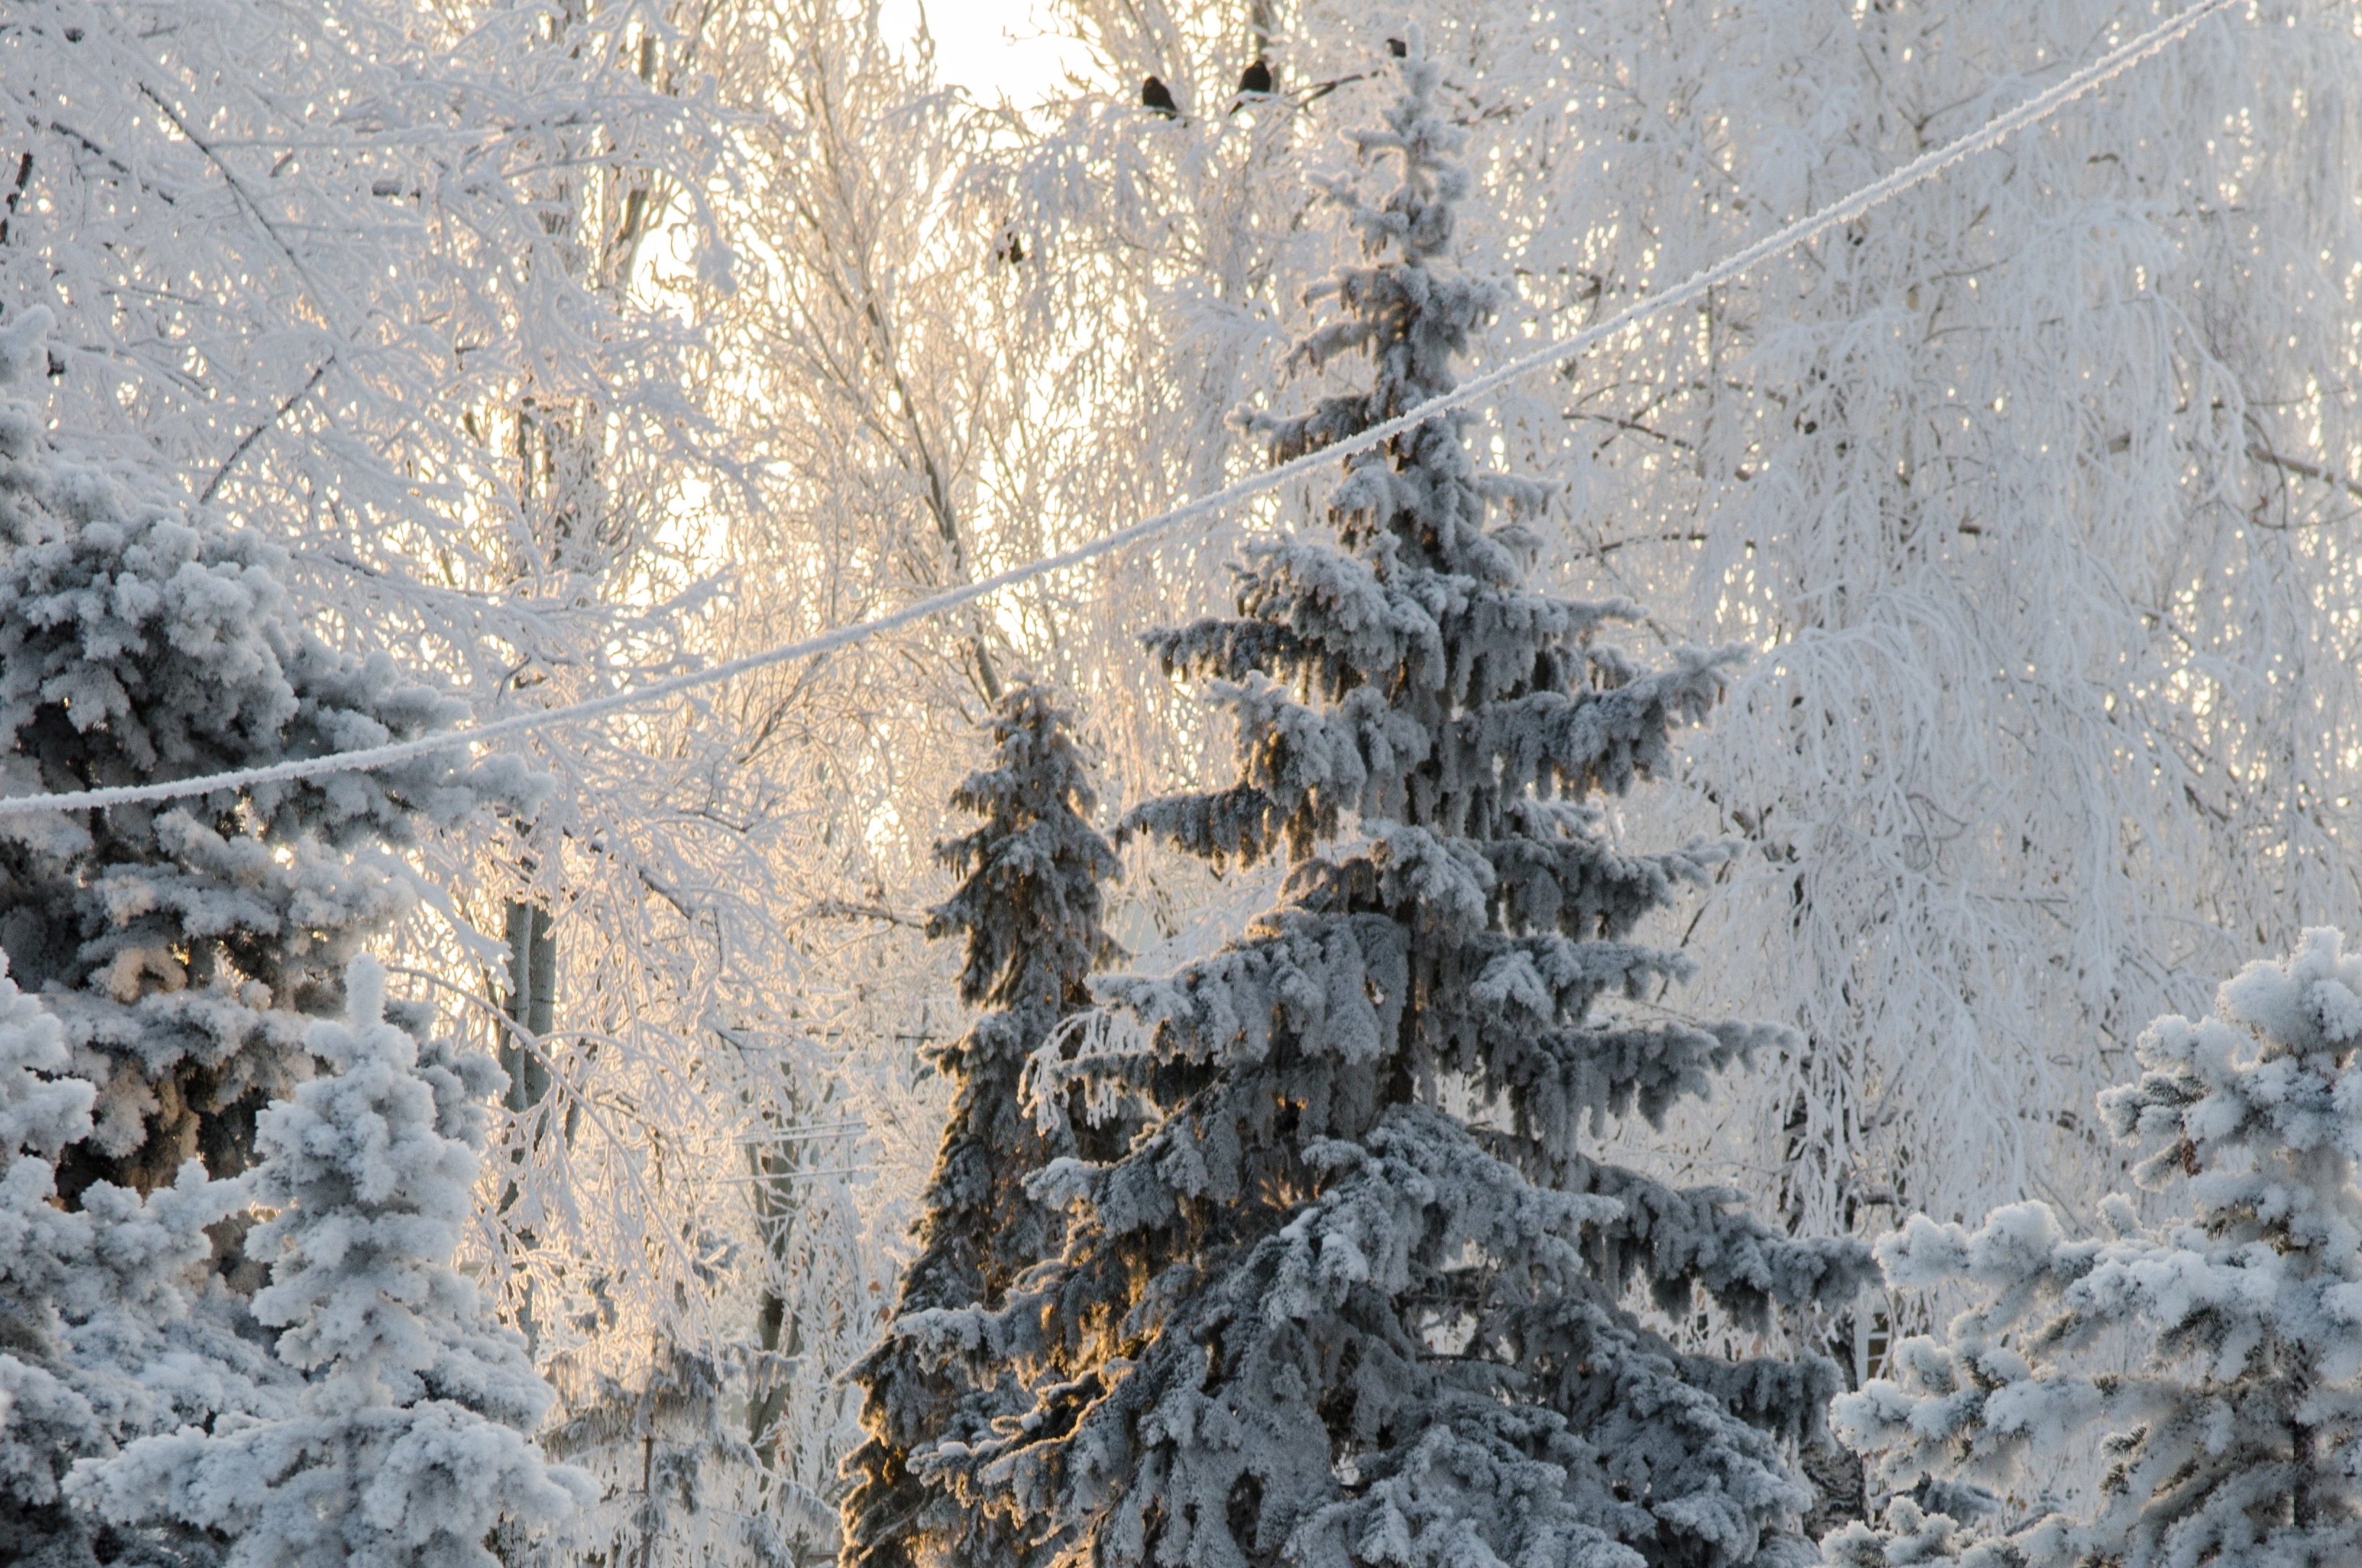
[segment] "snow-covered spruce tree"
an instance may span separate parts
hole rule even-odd
[[[513,756],[473,761],[458,749],[371,771],[325,775],[152,804],[0,817],[0,944],[18,985],[44,994],[64,1026],[75,1071],[98,1086],[94,1134],[65,1151],[59,1184],[69,1202],[99,1179],[140,1192],[166,1183],[191,1156],[221,1176],[244,1165],[255,1112],[309,1075],[305,1029],[341,1005],[342,966],[413,903],[415,880],[394,856],[425,826],[456,823],[489,804],[528,810],[536,782]],[[327,754],[426,734],[464,717],[464,704],[403,679],[387,655],[359,659],[336,652],[298,621],[283,586],[284,552],[131,470],[105,471],[53,453],[34,410],[21,400],[0,409],[0,790],[18,795],[167,780]],[[39,378],[46,313],[30,311],[9,328],[0,374]]]
[[[503,1520],[535,1526],[562,1519],[596,1491],[582,1473],[547,1463],[527,1438],[553,1396],[531,1367],[521,1335],[497,1325],[451,1257],[470,1214],[490,1097],[502,1078],[491,1058],[424,1039],[425,1011],[387,1005],[383,966],[362,955],[346,973],[347,1019],[314,1022],[305,1043],[332,1068],[262,1112],[256,1143],[260,1161],[244,1180],[258,1204],[276,1211],[250,1238],[272,1281],[253,1298],[254,1318],[280,1330],[279,1356],[307,1376],[296,1409],[274,1419],[226,1417],[136,1441],[116,1458],[78,1466],[68,1486],[116,1519],[173,1518],[228,1539],[234,1568],[277,1568],[326,1562],[441,1568],[496,1562],[483,1542]]]
[[[1959,1560],[1986,1568],[2042,1564],[2240,1564],[2244,1568],[2326,1567],[2362,1560],[2362,1197],[2356,1192],[2356,1159],[2362,1154],[2362,955],[2347,954],[2334,930],[2310,929],[2287,961],[2254,963],[2219,989],[2213,1017],[2159,1019],[2139,1039],[2140,1080],[2100,1096],[2102,1120],[2119,1141],[2162,1143],[2135,1172],[2152,1191],[2186,1182],[2187,1202],[2159,1226],[2146,1228],[2122,1193],[2102,1205],[2106,1236],[2070,1241],[2049,1208],[2035,1202],[1995,1210],[1976,1231],[1919,1217],[1878,1245],[1890,1281],[1906,1289],[1965,1281],[1986,1299],[1954,1320],[1948,1346],[1915,1337],[1895,1347],[1900,1381],[1876,1380],[1836,1402],[1835,1425],[1900,1488],[1926,1474],[2039,1498],[2051,1474],[2098,1448],[2106,1468],[2085,1511],[2052,1515],[2005,1538],[1979,1542],[1912,1512],[1882,1534],[1854,1526],[1829,1542],[1842,1562]],[[2110,1370],[2111,1336],[2150,1347],[2145,1364],[2130,1375]],[[1895,1549],[1896,1535],[1942,1540],[1911,1556]]]
[[[94,1086],[62,1074],[69,1060],[56,1020],[0,977],[0,1535],[17,1537],[60,1529],[58,1484],[74,1457],[98,1449],[95,1412],[58,1374],[67,1354],[65,1323],[57,1303],[88,1259],[90,1219],[54,1206],[54,1163],[61,1150],[88,1132]]]
[[[929,1464],[937,1447],[990,1441],[996,1418],[1021,1416],[1030,1400],[998,1345],[939,1332],[1000,1308],[1021,1272],[1062,1250],[1065,1217],[1027,1186],[1053,1159],[1076,1153],[1071,1129],[1046,1132],[1025,1110],[1019,1092],[1024,1066],[1062,1020],[1089,1005],[1088,976],[1122,952],[1101,927],[1102,882],[1117,874],[1116,853],[1089,823],[1097,797],[1068,715],[1041,685],[1017,687],[996,706],[993,764],[962,781],[953,803],[987,820],[972,833],[939,845],[940,859],[964,878],[952,897],[931,911],[930,935],[963,937],[962,999],[990,1008],[959,1041],[934,1054],[933,1064],[955,1087],[952,1110],[917,1233],[920,1253],[904,1277],[894,1323],[853,1375],[865,1392],[864,1423],[870,1438],[847,1463],[855,1483],[844,1502],[844,1563],[853,1566],[1007,1562],[1013,1543],[1002,1519],[967,1508]]]
[[[1780,1447],[1814,1430],[1836,1374],[1827,1364],[1693,1357],[1643,1324],[1628,1291],[1685,1320],[1703,1289],[1728,1315],[1759,1325],[1775,1307],[1843,1300],[1872,1270],[1860,1243],[1792,1240],[1745,1217],[1727,1188],[1673,1189],[1585,1152],[1585,1129],[1633,1110],[1651,1119],[1779,1032],[1737,1023],[1688,1024],[1641,1005],[1689,962],[1629,939],[1637,924],[1717,860],[1711,846],[1639,856],[1617,849],[1596,801],[1670,766],[1672,728],[1705,716],[1738,656],[1684,648],[1652,670],[1593,640],[1626,606],[1551,599],[1524,586],[1532,537],[1518,521],[1485,528],[1488,506],[1532,504],[1532,489],[1478,470],[1448,415],[1350,459],[1330,507],[1341,547],[1307,538],[1264,544],[1241,570],[1240,619],[1206,621],[1152,639],[1171,668],[1207,678],[1236,715],[1242,777],[1232,788],[1143,804],[1125,823],[1216,861],[1286,850],[1294,862],[1286,900],[1228,948],[1168,977],[1109,980],[1109,1027],[1089,1050],[1037,1055],[1030,1092],[1054,1126],[1075,1088],[1157,1120],[1119,1159],[1054,1162],[1032,1189],[1074,1205],[1064,1255],[1021,1278],[1003,1311],[935,1324],[1024,1359],[1032,1405],[963,1452],[944,1443],[935,1463],[1022,1542],[1022,1562],[1630,1565],[1801,1561],[1794,1520],[1810,1498]],[[1343,315],[1304,343],[1310,362],[1366,349],[1375,382],[1299,418],[1252,420],[1279,458],[1334,443],[1452,385],[1451,360],[1500,295],[1445,266],[1465,172],[1445,160],[1462,138],[1431,104],[1439,71],[1413,50],[1385,128],[1354,134],[1362,153],[1399,153],[1401,183],[1352,214],[1374,264],[1341,271],[1329,289]]]
[[[209,1264],[248,1289],[259,1271],[238,1267],[238,1187],[220,1180],[245,1165],[256,1110],[311,1074],[303,1031],[343,993],[334,964],[408,905],[410,877],[388,851],[412,843],[419,820],[456,822],[489,800],[524,805],[533,784],[515,762],[440,757],[370,774],[350,773],[170,802],[0,818],[0,944],[16,977],[61,1026],[62,1064],[44,1046],[24,1059],[79,1096],[74,1123],[19,1128],[5,1158],[9,1209],[25,1226],[10,1259],[9,1313],[23,1328],[8,1353],[47,1378],[44,1419],[76,1423],[43,1453],[12,1449],[9,1505],[48,1509],[39,1539],[61,1564],[80,1562],[97,1539],[93,1518],[58,1505],[53,1485],[65,1463],[176,1425],[281,1410],[288,1380],[236,1294],[204,1277]],[[110,471],[59,456],[29,403],[6,394],[40,382],[47,313],[34,310],[0,330],[0,789],[18,794],[149,781],[347,749],[451,723],[458,705],[396,680],[391,661],[345,659],[297,624],[280,583],[284,557],[129,468]]]
[[[90,1568],[103,1529],[67,1500],[61,1486],[75,1461],[112,1454],[124,1438],[229,1411],[266,1412],[283,1408],[287,1381],[261,1346],[237,1332],[236,1303],[219,1285],[196,1286],[197,1271],[213,1251],[205,1228],[244,1200],[237,1184],[208,1181],[194,1165],[145,1198],[108,1185],[89,1188],[78,1211],[56,1203],[56,1162],[61,1152],[90,1133],[94,1086],[71,1074],[62,1029],[46,1009],[0,974],[0,1563]],[[171,1528],[114,1534],[106,1556],[174,1562],[184,1551],[204,1559],[203,1539]]]

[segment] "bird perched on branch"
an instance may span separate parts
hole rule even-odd
[[[1145,77],[1141,87],[1140,99],[1142,105],[1167,118],[1175,117],[1178,112],[1178,106],[1166,85],[1155,75],[1152,74]]]
[[[1389,37],[1385,40],[1390,55],[1396,58],[1407,58],[1407,46],[1406,40],[1400,38]]]
[[[1242,94],[1267,94],[1274,91],[1274,77],[1265,59],[1259,56],[1242,72],[1239,83],[1239,92]]]

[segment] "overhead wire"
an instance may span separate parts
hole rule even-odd
[[[2202,20],[2229,9],[2237,0],[2202,0],[1986,123],[1663,290],[1565,337],[1498,366],[1356,435],[1269,468],[1094,540],[925,597],[889,613],[690,672],[558,707],[517,713],[484,723],[370,747],[183,778],[68,792],[0,797],[0,815],[91,809],[194,796],[332,773],[365,771],[499,738],[636,708],[777,665],[811,658],[920,623],[1035,578],[1075,567],[1162,535],[1363,452],[1532,372],[1555,366],[1658,314],[1696,299],[1771,258],[1837,228],[2048,116],[2188,36]]]

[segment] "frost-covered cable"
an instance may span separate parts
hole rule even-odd
[[[377,746],[170,781],[69,792],[0,798],[0,815],[108,807],[391,765],[432,753],[634,708],[767,668],[822,655],[911,625],[1034,578],[1065,569],[1162,535],[1335,463],[1341,457],[1370,448],[1536,370],[1554,366],[1666,309],[1692,301],[1761,262],[1846,223],[2048,116],[2189,35],[2202,20],[2228,9],[2235,0],[2202,0],[1991,121],[1662,291],[1561,340],[1507,362],[1350,438],[1245,477],[1221,489],[1082,545],[922,599],[893,612],[676,677],[557,708],[521,713],[482,724]]]

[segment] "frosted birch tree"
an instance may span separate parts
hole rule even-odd
[[[1913,1290],[1959,1282],[1980,1297],[1940,1342],[1914,1337],[1895,1347],[1896,1373],[1836,1402],[1836,1422],[1847,1441],[1876,1456],[1889,1485],[1906,1491],[1928,1475],[1990,1485],[2032,1516],[2007,1536],[1980,1541],[1910,1509],[1880,1533],[1857,1525],[1830,1542],[1837,1561],[1863,1564],[1959,1559],[1986,1568],[2068,1563],[2323,1565],[2353,1561],[2362,1543],[2362,1207],[2353,1178],[2362,1139],[2362,963],[2330,929],[2312,929],[2285,961],[2254,963],[2220,988],[2211,1015],[2158,1019],[2138,1041],[2139,1079],[2099,1097],[2100,1121],[2120,1141],[2151,1149],[2135,1171],[2142,1188],[2176,1195],[2156,1223],[2144,1223],[2132,1194],[2111,1195],[2102,1208],[2104,1234],[2078,1240],[2039,1202],[2001,1208],[1973,1229],[1917,1217],[1878,1246],[1889,1279]],[[2096,1449],[2104,1468],[2074,1507],[2056,1490]],[[2113,1369],[2112,1338],[2145,1349],[2131,1373]]]
[[[696,169],[703,158],[690,108],[646,81],[669,62],[635,23],[575,7],[440,7],[398,0],[307,5],[237,0],[159,6],[134,0],[33,0],[0,25],[0,146],[6,148],[0,315],[50,308],[56,408],[64,429],[96,448],[159,451],[203,500],[221,502],[298,555],[309,591],[371,621],[408,621],[455,660],[486,656],[485,633],[527,646],[562,633],[567,599],[511,610],[469,591],[525,572],[538,582],[600,569],[620,527],[645,540],[654,519],[607,502],[630,491],[620,469],[676,462],[699,421],[670,358],[679,337],[618,297],[647,218],[651,178]],[[621,451],[587,470],[588,453],[613,442]]]
[[[705,415],[682,355],[695,335],[641,289],[649,237],[664,230],[668,259],[722,280],[727,259],[696,219],[717,150],[694,62],[701,38],[660,7],[218,0],[162,7],[127,3],[21,6],[0,21],[0,139],[8,175],[0,245],[0,319],[51,312],[49,417],[59,438],[85,458],[158,467],[275,548],[292,614],[351,655],[399,643],[484,716],[568,701],[704,657],[701,566],[666,531],[673,497],[727,468],[727,440]],[[767,985],[790,968],[775,951],[742,963],[715,928],[760,936],[773,791],[734,774],[729,734],[688,722],[571,731],[541,754],[561,784],[531,837],[488,826],[429,838],[417,851],[457,920],[405,923],[398,939],[511,1067],[513,1128],[501,1132],[517,1176],[474,1244],[502,1260],[514,1310],[557,1351],[596,1286],[623,1294],[638,1320],[675,1317],[674,1283],[693,1280],[702,1191],[665,1180],[664,1140],[695,1143],[712,1013],[758,1011]],[[498,1025],[473,1005],[489,999],[516,1015]],[[517,922],[516,974],[499,948]]]
[[[2087,1230],[2119,1164],[2080,1106],[2125,1070],[2136,1031],[2160,1010],[2194,1008],[2237,954],[2220,933],[2287,943],[2300,923],[2352,918],[2351,800],[2334,780],[2355,722],[2339,682],[2276,674],[2346,667],[2353,627],[2334,611],[2353,569],[2337,531],[2350,497],[2252,453],[2345,470],[2354,361],[2327,320],[2362,229],[2326,169],[2353,156],[2341,86],[2357,58],[2351,12],[2298,5],[2224,20],[2070,110],[1716,301],[1698,343],[1643,342],[1551,391],[1573,449],[1557,465],[1599,524],[1563,537],[1605,581],[1688,593],[1680,623],[1736,622],[1769,649],[1696,758],[1690,799],[1753,843],[1698,924],[1694,941],[1739,957],[1709,979],[1716,996],[1791,995],[1807,1050],[1776,1064],[1753,1109],[1751,1165],[1784,1171],[1783,1205],[1801,1226],[1862,1225],[1885,1201],[1951,1214],[2051,1192]],[[1602,162],[1582,266],[1613,282],[1590,304],[1576,277],[1533,289],[1573,321],[1968,128],[2169,7],[2047,8],[1715,8],[1672,24],[1696,52],[1679,64],[1652,52],[1668,19],[1635,15],[1566,39]]]
[[[986,107],[993,135],[968,169],[962,189],[1023,247],[1023,259],[993,270],[994,319],[1024,357],[1035,408],[1021,430],[1022,484],[997,512],[1000,532],[1032,555],[1079,543],[1114,516],[1142,516],[1227,482],[1253,462],[1225,433],[1228,414],[1270,381],[1293,341],[1301,289],[1326,271],[1337,237],[1306,164],[1333,131],[1307,104],[1321,102],[1323,86],[1282,69],[1278,93],[1242,97],[1233,86],[1259,45],[1284,55],[1267,5],[1136,5],[1042,6],[1037,13],[1085,44],[1091,72],[1041,105]],[[1220,606],[1233,538],[1227,525],[1159,541],[1058,581],[1008,595],[1002,614],[1020,629],[1026,656],[1078,694],[1103,739],[1110,785],[1138,794],[1220,771],[1222,737],[1127,642],[1142,618]],[[1186,864],[1135,856],[1125,892],[1127,941],[1173,938],[1209,895]],[[1180,112],[1163,116],[1139,103],[1140,83],[1152,74],[1169,87]],[[1253,515],[1317,517],[1317,495],[1291,493]],[[1103,460],[1118,430],[1130,460]]]
[[[1156,634],[1151,643],[1174,671],[1204,680],[1239,722],[1237,781],[1137,806],[1125,825],[1216,861],[1286,855],[1288,896],[1229,948],[1165,977],[1108,980],[1109,1012],[1077,1045],[1037,1053],[1029,1087],[1044,1126],[1067,1127],[1070,1088],[1097,1113],[1142,1116],[1148,1128],[1111,1160],[1060,1159],[1030,1184],[1071,1208],[1064,1254],[1026,1274],[1000,1310],[942,1309],[902,1320],[944,1347],[979,1342],[1026,1368],[1032,1407],[968,1445],[940,1444],[932,1466],[1021,1540],[1022,1560],[1506,1563],[1540,1556],[1603,1564],[1802,1561],[1794,1518],[1811,1499],[1780,1447],[1816,1430],[1834,1368],[1688,1355],[1641,1322],[1638,1304],[1684,1316],[1701,1294],[1743,1320],[1849,1296],[1869,1269],[1859,1242],[1793,1240],[1743,1214],[1728,1187],[1673,1188],[1599,1156],[1585,1130],[1615,1115],[1655,1118],[1782,1032],[1654,1013],[1635,1004],[1689,966],[1633,929],[1721,858],[1713,845],[1646,855],[1616,844],[1599,802],[1672,766],[1669,734],[1718,699],[1737,655],[1686,647],[1650,668],[1595,637],[1631,607],[1555,599],[1525,586],[1531,486],[1478,468],[1449,415],[1347,460],[1330,505],[1334,545],[1303,535],[1258,546],[1240,570],[1239,613]],[[1249,420],[1277,458],[1324,447],[1451,385],[1451,363],[1501,294],[1450,266],[1463,135],[1436,110],[1440,72],[1410,38],[1403,96],[1354,142],[1364,157],[1400,161],[1399,183],[1377,198],[1338,186],[1370,258],[1322,289],[1337,314],[1301,346],[1310,364],[1367,353],[1374,379],[1296,416]]]

